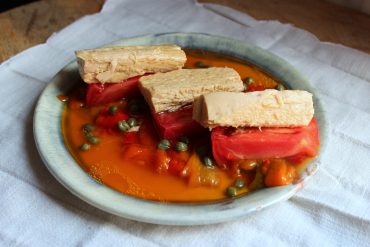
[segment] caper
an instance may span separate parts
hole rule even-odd
[[[84,124],[82,128],[85,133],[86,133],[90,132],[94,130],[94,128],[93,124],[89,123],[85,124]]]
[[[94,144],[98,144],[100,141],[100,139],[98,137],[92,136],[87,138],[90,143],[96,145]]]
[[[124,120],[120,121],[117,123],[117,125],[119,130],[125,132],[126,132],[130,129],[130,125]]]
[[[189,138],[186,136],[181,136],[179,139],[179,141],[184,143],[189,144],[190,142]]]
[[[213,162],[211,158],[207,156],[206,155],[203,159],[203,162],[205,166],[209,168],[213,168],[214,166]]]
[[[182,142],[177,142],[175,147],[177,151],[182,152],[187,151],[188,149],[188,145],[186,143]]]
[[[249,84],[254,82],[254,79],[251,77],[247,77],[244,81],[245,84],[248,85],[249,85]]]
[[[276,86],[276,89],[280,91],[286,90],[285,89],[285,87],[281,84],[280,84]]]
[[[244,82],[243,83],[244,91],[247,91],[248,89],[248,83]]]
[[[169,141],[167,139],[163,139],[158,143],[157,148],[160,149],[165,150],[169,149],[171,145]]]
[[[139,126],[138,125],[138,121],[134,118],[130,118],[127,120],[127,124],[131,127]]]
[[[245,184],[243,180],[241,179],[236,179],[235,184],[234,184],[236,188],[243,188]]]
[[[110,106],[108,110],[111,115],[115,115],[117,113],[118,109],[119,108],[115,105],[111,105],[113,106]]]
[[[237,196],[237,189],[235,187],[231,186],[229,187],[228,187],[226,192],[228,196],[233,197]]]
[[[91,146],[89,145],[91,144],[85,143],[80,146],[80,150],[85,151],[89,150]]]
[[[91,137],[95,135],[91,132],[85,132],[84,130],[84,135],[86,138],[90,138]]]
[[[195,67],[200,68],[208,68],[209,66],[205,64],[205,63],[201,61],[197,61],[196,63],[195,61]]]

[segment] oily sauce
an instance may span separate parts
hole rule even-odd
[[[97,115],[105,106],[85,107],[83,99],[78,92],[82,89],[76,89],[68,95],[68,101],[63,113],[62,128],[65,142],[71,153],[79,165],[91,176],[99,182],[125,194],[144,199],[171,202],[208,202],[227,198],[225,191],[236,179],[227,171],[216,168],[213,173],[217,173],[217,184],[212,186],[201,186],[189,184],[189,178],[184,178],[168,173],[157,173],[153,167],[153,156],[160,138],[158,137],[149,112],[142,120],[139,135],[141,143],[145,143],[147,147],[139,159],[126,159],[125,154],[127,147],[123,143],[122,133],[95,128],[92,133],[100,138],[100,142],[96,145],[92,145],[88,151],[81,151],[81,144],[87,142],[81,127],[88,123],[93,123]],[[241,78],[251,77],[255,80],[248,86],[255,87],[274,88],[278,85],[276,81],[258,69],[243,62],[217,53],[193,50],[187,50],[187,61],[185,67],[192,68],[200,61],[209,66],[234,68],[240,74]],[[114,103],[120,107],[126,107],[126,100]],[[191,156],[195,151],[191,149],[187,155]],[[196,143],[198,138],[189,140]],[[205,135],[205,139],[210,137]]]

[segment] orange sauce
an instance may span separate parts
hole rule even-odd
[[[184,178],[167,173],[159,173],[155,171],[154,162],[151,156],[156,150],[156,145],[160,140],[156,133],[152,122],[148,115],[148,120],[140,128],[140,137],[147,145],[150,154],[142,160],[131,160],[125,158],[125,149],[122,143],[122,133],[111,133],[97,128],[93,130],[94,134],[100,138],[100,143],[96,145],[91,145],[90,149],[84,152],[80,148],[81,144],[86,142],[86,138],[83,133],[82,126],[87,123],[93,123],[96,116],[102,108],[102,106],[87,108],[83,106],[83,101],[77,97],[74,97],[72,92],[65,107],[62,120],[62,129],[65,142],[71,153],[79,165],[96,180],[118,191],[135,197],[152,200],[176,202],[206,202],[224,199],[227,196],[225,192],[229,186],[233,184],[236,179],[227,171],[214,168],[218,175],[219,183],[215,186],[191,186],[188,178]],[[254,80],[250,86],[262,86],[266,88],[274,88],[278,83],[260,70],[241,61],[225,56],[210,52],[201,52],[193,50],[187,50],[187,55],[188,59],[185,66],[190,68],[195,66],[197,61],[201,61],[210,66],[221,67],[231,67],[238,71],[242,79],[253,76]],[[127,102],[124,101],[115,103],[120,107],[124,107]],[[61,101],[66,98],[60,97]],[[194,152],[190,151],[189,155]]]

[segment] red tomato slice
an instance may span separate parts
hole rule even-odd
[[[120,100],[125,97],[129,97],[134,96],[139,94],[138,81],[141,76],[136,76],[123,81],[119,83],[104,83],[106,84],[98,83],[92,83],[87,86],[86,99],[86,106],[89,107],[96,105],[109,103]]]
[[[175,140],[181,136],[191,136],[199,134],[207,129],[204,128],[192,119],[192,109],[193,109],[191,105],[182,107],[182,108],[176,111],[171,112],[167,111],[168,112],[162,112],[153,114],[153,116],[159,135],[163,138],[171,140]]]
[[[260,130],[257,128],[251,128],[232,130],[229,128],[216,128],[211,132],[212,147],[213,155],[218,165],[222,167],[226,167],[230,161],[245,159],[258,159],[281,158],[299,155],[304,155],[312,157],[316,155],[319,145],[317,121],[313,118],[309,125],[304,127],[286,128],[263,128]]]
[[[123,120],[127,120],[129,117],[123,110],[119,110],[113,115],[111,115],[107,109],[105,109],[101,111],[95,121],[96,125],[103,128],[110,129],[117,129],[117,124],[118,122]]]

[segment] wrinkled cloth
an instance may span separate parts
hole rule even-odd
[[[310,33],[276,21],[258,21],[243,13],[218,5],[197,3],[190,0],[107,0],[100,13],[85,16],[52,36],[44,43],[29,49],[0,64],[1,89],[0,96],[0,245],[7,246],[212,246],[370,246],[370,241],[370,55],[344,46],[320,41]],[[32,125],[33,112],[39,96],[52,77],[67,64],[74,60],[74,51],[78,49],[94,48],[121,39],[144,34],[174,32],[199,32],[220,35],[248,42],[267,50],[287,60],[314,85],[325,106],[331,124],[328,147],[321,160],[320,169],[304,188],[290,199],[232,222],[200,226],[168,226],[140,223],[115,216],[93,207],[73,195],[59,183],[48,171],[37,152],[33,138]]]

